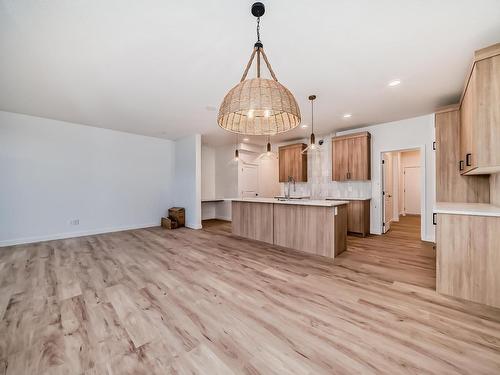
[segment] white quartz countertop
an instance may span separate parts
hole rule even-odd
[[[349,203],[346,201],[336,201],[318,200],[298,199],[288,200],[284,201],[273,198],[233,198],[229,201],[250,202],[258,203],[281,204],[295,205],[314,206],[329,207],[333,207]]]
[[[463,203],[441,202],[437,202],[435,206],[433,211],[434,213],[449,214],[463,215],[484,216],[500,217],[500,207],[489,204],[483,203]]]
[[[354,200],[359,201],[370,200],[373,198],[369,197],[339,197],[341,198],[333,197],[327,197],[324,199],[329,200],[335,200],[352,201]]]

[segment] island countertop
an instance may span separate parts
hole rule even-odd
[[[279,204],[294,205],[310,206],[327,207],[334,207],[346,204],[348,204],[348,201],[335,201],[319,200],[301,199],[297,199],[281,200],[273,198],[231,198],[230,201],[257,203]]]

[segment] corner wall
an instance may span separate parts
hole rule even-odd
[[[175,141],[175,158],[174,189],[173,205],[185,208],[186,220],[186,226],[193,229],[202,229],[201,220],[201,135],[196,134],[179,139]]]

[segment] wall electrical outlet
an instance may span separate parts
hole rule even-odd
[[[73,225],[79,225],[79,219],[72,219],[74,220],[70,220],[70,224]]]

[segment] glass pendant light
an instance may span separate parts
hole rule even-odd
[[[315,154],[321,151],[321,147],[315,142],[314,125],[314,100],[316,99],[316,95],[311,95],[307,98],[310,100],[311,104],[311,129],[310,140],[309,144],[302,152],[303,155],[305,153],[310,154]]]
[[[277,158],[277,154],[271,151],[271,146],[270,139],[269,135],[267,138],[266,151],[262,153],[257,157],[256,161],[263,160],[268,160],[275,159]]]

